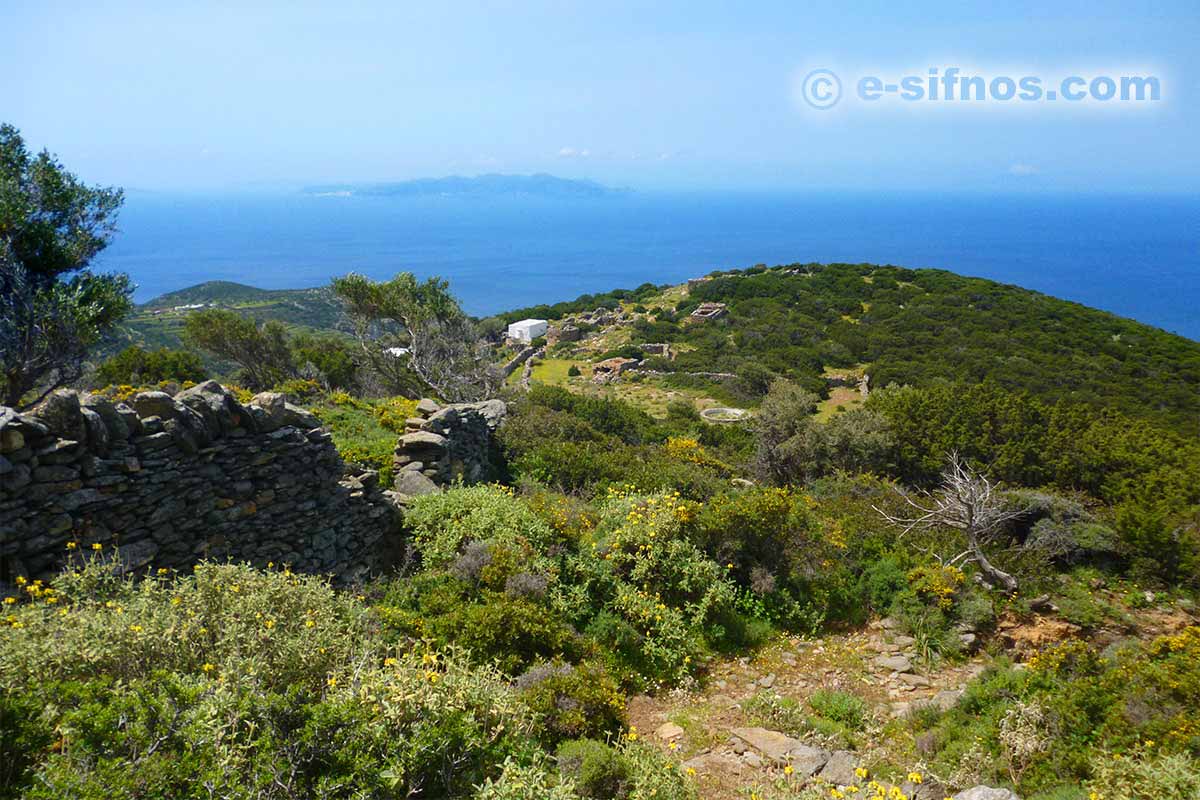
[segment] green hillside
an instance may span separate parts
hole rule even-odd
[[[558,319],[603,305],[632,312],[628,342],[672,342],[678,352],[674,360],[650,359],[653,369],[676,373],[680,385],[686,372],[726,372],[753,377],[765,369],[824,392],[823,374],[865,366],[873,388],[895,383],[924,386],[945,382],[993,382],[1012,390],[1024,390],[1047,401],[1068,400],[1118,409],[1125,413],[1153,418],[1183,431],[1196,432],[1200,414],[1200,343],[1135,321],[1011,285],[934,270],[860,264],[793,264],[718,273],[684,291],[644,285],[637,290],[587,296],[571,302],[514,311],[504,317],[539,316]],[[701,302],[725,303],[728,312],[722,317],[701,322],[688,317]]]
[[[233,310],[259,321],[278,320],[296,329],[322,331],[349,331],[349,324],[328,287],[301,289],[267,290],[229,281],[211,281],[159,296],[139,306],[125,322],[112,349],[118,349],[132,343],[152,348],[165,347],[180,348],[183,323],[190,310],[182,307],[200,304]]]

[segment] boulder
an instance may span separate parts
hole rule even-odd
[[[78,393],[65,389],[59,389],[49,395],[30,411],[30,415],[41,421],[51,433],[61,438],[79,441],[86,441],[87,429],[82,413]]]
[[[416,407],[416,411],[423,416],[429,416],[439,411],[442,407],[435,401],[428,398],[423,398],[418,403]]]
[[[98,415],[107,430],[109,441],[119,442],[128,439],[130,435],[129,427],[123,415],[118,413],[117,406],[105,397],[98,395],[86,395],[81,400],[82,407]]]
[[[860,765],[858,759],[849,751],[840,750],[832,753],[816,777],[835,785],[842,786],[856,785],[859,781],[855,771]]]
[[[434,482],[420,472],[409,470],[403,470],[396,475],[395,482],[395,491],[399,494],[412,497],[436,493],[441,490]]]
[[[164,420],[173,418],[177,415],[179,410],[171,396],[162,391],[145,391],[137,394],[129,401],[129,405],[134,409],[140,418],[157,417]]]
[[[655,731],[655,735],[660,739],[670,741],[684,736],[684,729],[680,726],[671,722],[666,722],[658,727]]]
[[[829,759],[830,755],[828,751],[806,745],[801,745],[792,749],[787,758],[787,762],[793,769],[794,773],[805,779],[809,778],[822,769]]]
[[[87,440],[92,450],[101,454],[107,454],[109,446],[110,437],[107,425],[98,413],[90,408],[84,406],[81,410],[87,432]]]
[[[912,669],[912,665],[909,659],[902,655],[893,655],[891,656],[882,656],[875,659],[875,664],[884,669],[902,673],[910,672]]]
[[[201,418],[213,437],[220,436],[243,424],[248,415],[231,393],[224,386],[213,380],[207,380],[177,394],[175,400],[193,411]]]
[[[399,438],[400,448],[406,451],[437,451],[446,449],[447,441],[445,436],[427,431],[420,431],[407,434]]]
[[[311,430],[321,427],[321,422],[315,415],[300,407],[289,403],[285,403],[285,424],[293,426],[302,430]]]
[[[286,400],[284,394],[273,392],[263,392],[255,395],[250,401],[250,411],[254,414],[259,430],[264,433],[276,430],[285,424],[286,412]]]

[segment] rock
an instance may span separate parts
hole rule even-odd
[[[24,448],[25,442],[24,434],[19,430],[7,427],[0,430],[0,453],[10,453]]]
[[[894,618],[890,617],[886,617],[879,621],[881,626],[885,630],[895,630],[900,628],[900,623]]]
[[[402,470],[396,474],[394,488],[397,493],[411,497],[425,495],[440,492],[439,486],[420,472],[411,470]]]
[[[174,418],[178,412],[178,408],[170,395],[160,391],[148,391],[138,393],[128,402],[141,418],[158,417],[164,420]]]
[[[300,407],[289,403],[285,403],[285,424],[293,426],[303,430],[310,430],[322,427],[321,422],[315,415]]]
[[[188,408],[201,418],[210,436],[216,437],[227,433],[247,422],[250,417],[247,413],[237,402],[232,393],[215,381],[209,380],[176,394],[175,401]]]
[[[835,785],[843,786],[854,785],[859,782],[855,771],[859,766],[859,760],[849,751],[839,750],[831,754],[826,763],[816,777]]]
[[[920,705],[932,707],[943,713],[954,707],[963,694],[963,689],[958,689],[954,690],[946,690],[940,691],[932,697],[927,700],[920,702]]]
[[[106,424],[97,412],[84,406],[81,411],[87,433],[87,440],[91,449],[95,452],[102,454],[108,453],[110,435]]]
[[[447,438],[439,434],[426,431],[404,434],[400,439],[400,446],[406,451],[437,451],[446,449]]]
[[[912,669],[912,665],[909,659],[902,655],[894,655],[892,656],[881,656],[875,659],[875,664],[884,669],[902,673],[910,672]]]
[[[970,651],[974,649],[977,643],[977,637],[975,633],[966,632],[959,635],[961,643],[966,650]]]
[[[976,786],[959,793],[953,796],[953,800],[1021,800],[1019,796],[1010,790],[1006,789],[983,786]]]
[[[684,734],[684,729],[675,723],[667,722],[658,727],[655,731],[655,735],[659,738],[668,741],[682,737]]]
[[[86,440],[87,430],[82,414],[78,394],[71,390],[59,389],[49,395],[30,411],[30,415],[41,421],[51,433],[58,437],[80,441]]]
[[[423,398],[417,403],[416,410],[419,414],[427,417],[439,411],[442,407],[435,401],[428,398]]]
[[[897,676],[901,681],[909,686],[916,687],[927,687],[931,685],[931,681],[926,677],[919,675],[907,673],[902,673]]]
[[[4,456],[0,455],[0,475],[4,475],[14,470],[13,464]]]
[[[254,396],[250,401],[250,405],[255,408],[260,409],[263,413],[255,415],[260,431],[265,432],[271,432],[285,425],[286,413],[286,399],[283,394],[272,392],[262,392]]]
[[[757,769],[763,766],[765,762],[762,758],[752,751],[749,751],[743,754],[742,758],[745,763],[752,768]]]
[[[109,440],[115,442],[123,441],[129,438],[130,431],[125,419],[118,411],[116,406],[106,398],[98,395],[87,395],[81,399],[83,408],[97,414],[102,421],[107,431]]]
[[[757,727],[740,727],[731,729],[732,734],[774,761],[784,761],[795,749],[805,747],[803,742],[780,732]]]
[[[915,638],[905,635],[892,636],[892,643],[902,648],[911,647],[916,643]]]
[[[775,673],[771,673],[757,680],[757,685],[760,687],[769,689],[776,683],[776,677]]]
[[[793,768],[795,774],[799,775],[803,780],[812,776],[822,769],[829,760],[830,754],[825,750],[802,744],[793,748],[786,759],[788,764]]]

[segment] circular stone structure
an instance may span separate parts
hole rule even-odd
[[[729,423],[741,421],[748,417],[749,413],[747,410],[728,407],[713,407],[701,411],[701,417],[706,421],[712,423]]]

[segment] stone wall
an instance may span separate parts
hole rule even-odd
[[[128,571],[155,566],[186,568],[203,558],[292,565],[298,571],[329,573],[350,581],[380,566],[381,553],[394,549],[399,528],[395,496],[378,488],[376,472],[350,473],[318,419],[273,393],[260,394],[244,407],[221,385],[209,381],[171,397],[161,392],[142,392],[125,403],[60,390],[25,416],[0,406],[0,583],[19,575],[47,578],[60,569],[69,557],[68,543],[85,552],[98,543]]]
[[[507,405],[500,400],[442,406],[426,398],[417,405],[418,416],[408,420],[406,434],[399,439],[394,455],[395,489],[402,498],[431,493],[457,481],[468,484],[497,480],[502,476],[502,465],[494,433],[507,415]]]

